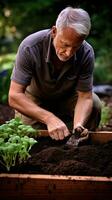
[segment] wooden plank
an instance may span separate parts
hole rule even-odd
[[[49,135],[49,134],[47,130],[39,130],[39,133],[37,130],[37,136],[44,137],[50,136]]]
[[[101,144],[106,143],[110,141],[112,141],[112,132],[109,132],[102,131],[98,132],[94,132],[92,133],[91,131],[90,136],[90,141],[91,139],[92,143],[96,143],[94,144],[99,143]]]
[[[30,199],[37,199],[42,200],[40,199],[51,200],[57,200],[57,199],[61,200],[76,199],[80,200],[84,199],[89,200],[97,200],[112,199],[112,178],[100,177],[93,177],[71,176],[62,176],[40,175],[32,175],[26,174],[28,175],[15,174],[13,175],[1,174],[0,179],[0,198],[3,199],[12,199],[10,200],[16,199],[20,200],[25,199],[23,200]]]
[[[94,132],[90,131],[90,140],[94,143],[105,143],[111,141],[112,141],[112,131],[98,131]],[[40,136],[45,137],[49,136],[48,131],[46,130],[40,130]]]

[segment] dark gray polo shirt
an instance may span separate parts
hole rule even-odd
[[[73,57],[69,61],[63,62],[63,66],[60,72],[56,78],[54,72],[54,67],[50,59],[52,55],[51,46],[52,48],[51,30],[47,30],[43,30],[32,34],[23,40],[18,49],[15,65],[12,74],[11,79],[15,81],[20,84],[27,86],[27,90],[33,95],[45,99],[57,99],[73,93],[77,90],[85,92],[92,90],[93,78],[92,79],[93,74],[94,62],[94,55],[93,48],[85,40],[82,44]]]

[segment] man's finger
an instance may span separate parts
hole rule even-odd
[[[56,140],[60,140],[59,139],[57,131],[52,131],[54,132],[49,133],[51,138]]]
[[[81,136],[85,136],[89,134],[88,129],[84,129],[82,133],[81,132]]]
[[[68,129],[64,129],[64,137],[66,137],[70,135],[71,134],[69,130]]]
[[[63,140],[65,136],[64,135],[64,131],[60,130],[62,131],[58,131],[58,135],[60,140]]]

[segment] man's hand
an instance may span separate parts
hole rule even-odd
[[[70,134],[70,133],[67,127],[64,122],[59,119],[59,118],[54,115],[53,115],[49,117],[47,121],[47,126],[49,134],[52,139],[58,140],[62,140]]]
[[[77,127],[73,130],[73,134],[74,134],[78,137],[86,137],[89,133],[88,134],[88,129],[85,128],[81,125],[77,125]]]
[[[88,140],[89,136],[89,134],[88,129],[87,129],[80,125],[81,126],[78,126],[74,129],[73,129],[71,137],[69,138],[66,144],[67,145],[71,146],[72,147],[77,147],[79,144],[80,143],[84,141]]]

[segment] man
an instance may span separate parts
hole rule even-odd
[[[91,130],[95,130],[99,124],[101,111],[100,100],[96,95],[92,93],[92,80],[94,64],[94,53],[92,48],[85,40],[89,33],[91,25],[89,15],[85,10],[77,8],[66,7],[59,15],[56,21],[56,25],[50,30],[44,30],[34,33],[23,40],[18,50],[15,66],[12,73],[11,82],[9,93],[9,103],[16,111],[16,116],[20,116],[24,123],[34,126],[40,123],[45,125],[51,138],[57,140],[61,140],[70,134],[70,132],[66,122],[72,121],[72,129],[75,129],[80,126]]]

